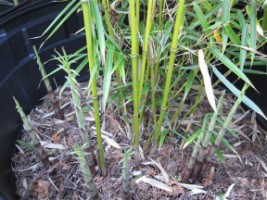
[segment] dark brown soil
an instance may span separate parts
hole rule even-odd
[[[146,156],[139,162],[131,159],[130,164],[131,170],[130,195],[131,199],[179,199],[183,200],[196,199],[218,199],[228,192],[228,198],[221,199],[246,200],[258,199],[262,200],[267,198],[267,170],[266,163],[267,157],[266,134],[255,122],[255,116],[251,111],[245,112],[240,107],[230,127],[239,135],[239,139],[234,138],[228,134],[226,138],[239,154],[237,155],[223,147],[221,149],[225,160],[224,164],[214,157],[213,164],[203,181],[192,184],[181,184],[181,174],[185,168],[192,152],[192,145],[182,150],[180,146],[181,140],[176,136],[165,141],[164,145],[151,158]],[[52,106],[46,96],[44,99],[44,103],[32,111],[29,117],[47,153],[52,164],[48,170],[44,168],[31,147],[27,134],[23,131],[21,141],[17,146],[19,150],[13,158],[13,168],[17,178],[17,192],[21,199],[69,199],[73,200],[88,199],[88,194],[77,162],[70,153],[75,145],[80,143],[80,137],[70,93],[67,89],[62,95],[60,103],[64,108],[65,121],[56,119],[52,111]],[[103,135],[116,143],[104,140],[105,157],[107,169],[107,176],[102,177],[97,173],[94,179],[102,199],[110,200],[122,199],[122,167],[123,149],[130,148],[130,135],[128,129],[115,107],[107,110],[106,114],[101,117],[104,122]],[[92,145],[95,146],[94,119],[92,108],[92,100],[86,100],[86,85],[82,85],[80,91],[89,134],[92,140]],[[199,107],[193,118],[185,120],[180,127],[179,131],[184,132],[188,126],[190,119],[192,123],[188,132],[193,133],[196,128],[200,127],[205,114],[211,110],[205,100]],[[224,104],[224,114],[228,112],[235,99],[229,94]],[[146,128],[141,129],[143,134],[141,138],[147,138],[152,128],[148,122]],[[151,180],[158,181],[155,185],[151,185]],[[159,181],[163,184],[164,189],[160,189]],[[142,149],[146,141],[141,140]],[[113,146],[119,145],[120,149]],[[149,155],[145,151],[144,155]],[[186,105],[184,109],[190,106]]]

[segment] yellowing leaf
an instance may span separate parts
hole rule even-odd
[[[198,61],[201,73],[202,73],[204,80],[205,89],[208,100],[211,106],[215,112],[217,112],[216,108],[215,99],[212,87],[211,80],[208,70],[208,67],[206,63],[204,58],[204,54],[202,49],[201,48],[198,52]]]
[[[147,177],[147,176],[143,176],[139,178],[136,181],[137,184],[141,182],[141,181],[149,184],[154,187],[156,187],[160,189],[164,190],[168,192],[172,192],[172,189],[170,187],[163,183],[154,179],[150,178]]]
[[[217,30],[214,30],[213,34],[216,41],[216,42],[221,43],[222,41],[222,39],[219,32],[219,29],[215,29]]]

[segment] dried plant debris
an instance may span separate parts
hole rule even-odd
[[[239,135],[239,139],[235,138],[226,133],[225,137],[238,153],[238,156],[225,147],[221,146],[221,151],[224,158],[224,164],[213,158],[207,171],[201,182],[197,182],[193,184],[182,184],[181,176],[189,161],[192,151],[192,145],[187,145],[184,150],[180,150],[180,139],[174,136],[172,140],[166,140],[160,149],[151,157],[146,156],[148,152],[144,152],[144,158],[137,163],[129,151],[130,145],[129,131],[126,124],[122,119],[121,115],[117,113],[119,109],[109,107],[102,116],[102,133],[107,169],[107,176],[100,176],[98,165],[90,166],[94,182],[100,198],[109,200],[124,199],[182,199],[186,200],[193,199],[256,199],[261,200],[267,197],[267,173],[266,169],[267,151],[266,147],[256,140],[264,141],[264,136],[255,122],[255,116],[249,111],[244,111],[239,107],[230,125],[231,129]],[[42,147],[49,158],[50,164],[48,169],[44,168],[42,163],[30,141],[29,135],[24,131],[16,146],[18,150],[13,159],[13,167],[17,180],[17,192],[21,199],[78,199],[89,199],[89,192],[79,162],[71,152],[75,151],[76,144],[82,139],[79,133],[78,123],[75,116],[75,110],[70,89],[65,89],[62,94],[60,101],[61,108],[64,115],[64,120],[56,119],[49,97],[44,97],[44,103],[32,111],[28,117]],[[85,127],[90,139],[91,149],[96,149],[92,153],[92,158],[97,160],[94,121],[94,115],[92,109],[92,99],[87,98],[87,84],[78,84],[78,91],[81,97],[81,104],[85,120]],[[179,131],[185,131],[193,133],[201,127],[202,120],[206,114],[209,102],[202,101],[194,116],[187,117],[181,124]],[[236,99],[226,92],[221,112],[226,118]],[[144,138],[148,138],[152,129],[149,121],[143,132]],[[215,90],[215,95],[218,99],[222,92]],[[187,104],[181,109],[186,109],[190,106],[190,102]],[[146,141],[140,141],[142,148]]]

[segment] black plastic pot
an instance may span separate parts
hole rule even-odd
[[[9,9],[4,15],[0,12],[0,95],[0,173],[0,200],[5,199],[12,200],[17,199],[14,179],[11,168],[11,158],[14,152],[15,142],[22,126],[20,119],[16,111],[12,97],[15,96],[21,104],[27,114],[36,105],[42,102],[38,100],[46,94],[43,84],[40,85],[41,76],[35,61],[32,47],[34,45],[39,46],[45,38],[35,39],[29,39],[34,37],[39,36],[66,4],[63,0],[61,2],[42,0],[37,1],[35,0],[24,4],[16,8]],[[60,49],[63,45],[68,54],[81,48],[85,43],[84,35],[73,35],[82,25],[81,16],[74,14],[63,26],[43,47],[40,52],[40,56],[44,62],[51,58],[55,48]],[[65,81],[64,73],[58,73],[53,78],[59,86]],[[45,65],[47,72],[56,68],[56,63],[49,62]],[[87,68],[82,72],[83,76],[79,78],[87,81],[89,76]]]

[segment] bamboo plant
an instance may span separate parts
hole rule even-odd
[[[30,123],[29,119],[28,118],[25,114],[22,108],[19,103],[15,97],[13,97],[15,104],[16,104],[16,108],[23,122],[24,127],[27,132],[29,135],[34,146],[36,150],[37,155],[41,161],[43,163],[44,167],[48,169],[50,165],[50,162],[46,153],[41,145],[39,140],[36,135],[38,135],[37,134]]]
[[[86,146],[89,144],[85,144],[81,146],[77,146],[71,154],[75,154],[77,155],[76,159],[79,161],[80,165],[81,171],[83,175],[85,183],[89,191],[89,195],[90,199],[95,200],[99,200],[101,199],[99,195],[96,187],[93,181],[93,177],[89,167],[88,166],[87,162],[86,157],[88,154],[84,149],[88,147]]]
[[[237,99],[235,103],[231,109],[227,117],[224,122],[223,126],[220,130],[216,138],[214,143],[211,147],[207,153],[205,161],[203,161],[203,164],[200,171],[200,175],[203,176],[207,169],[216,151],[220,145],[223,138],[233,118],[235,113],[243,98],[245,94],[245,92],[248,88],[249,87],[246,83],[243,87],[239,97]]]
[[[195,177],[198,175],[200,167],[201,167],[207,151],[210,140],[210,138],[214,129],[215,124],[219,113],[223,103],[223,98],[225,94],[225,91],[223,91],[218,101],[217,108],[217,112],[214,112],[212,116],[208,126],[208,130],[205,132],[206,127],[208,119],[209,115],[211,114],[207,114],[204,119],[202,127],[200,136],[198,136],[198,139],[187,167],[184,171],[182,177],[183,182],[188,182],[189,177],[193,179],[192,182],[194,182]],[[194,174],[191,176],[192,172]]]
[[[130,199],[130,163],[129,165],[131,153],[132,152],[131,148],[125,152],[123,158],[122,174],[123,184],[122,183],[123,191],[123,199],[128,200],[126,199]]]
[[[62,23],[66,20],[64,12],[70,15],[82,4],[82,8],[84,20],[88,60],[91,78],[89,90],[92,94],[95,115],[100,165],[101,171],[105,172],[105,166],[101,136],[99,110],[96,80],[103,80],[104,89],[100,89],[104,94],[104,109],[114,103],[119,108],[117,98],[124,107],[123,112],[125,124],[132,124],[132,136],[131,141],[133,149],[138,151],[141,137],[148,132],[153,134],[153,145],[150,147],[150,138],[146,142],[148,151],[154,153],[164,138],[179,133],[183,121],[195,113],[201,101],[207,96],[210,102],[210,97],[214,98],[213,89],[221,81],[234,95],[239,96],[240,92],[235,86],[227,80],[227,76],[231,73],[245,83],[254,88],[252,83],[247,76],[247,73],[261,73],[257,70],[251,69],[253,64],[266,64],[266,60],[257,51],[266,43],[264,34],[260,30],[266,30],[266,7],[254,0],[247,3],[245,8],[239,10],[235,8],[236,1],[193,1],[187,2],[183,0],[175,1],[156,0],[140,1],[133,0],[116,2],[112,5],[108,0],[96,1],[82,0],[77,2],[72,0],[66,8],[45,32],[50,37],[59,26],[60,16],[64,19]],[[204,154],[205,149],[210,141],[210,136],[218,115],[214,113],[207,131],[203,129],[204,137],[200,138],[194,154],[199,156],[196,163],[191,166],[188,174],[199,174],[199,167],[197,163],[204,163],[206,154]],[[263,116],[262,112],[252,101],[245,97],[242,101],[256,112]],[[192,101],[192,105],[187,111],[183,112],[183,106],[187,100]],[[264,16],[259,20],[256,12],[260,7],[264,8]],[[117,23],[110,23],[112,17],[110,13],[116,13],[118,18]],[[211,73],[219,79],[215,84],[211,85]],[[223,74],[217,69],[218,65],[227,71]],[[191,99],[191,92],[197,92],[196,98]],[[150,113],[153,122],[146,123],[150,118]],[[184,138],[189,138],[188,133],[184,133]],[[215,104],[210,103],[211,107],[216,108]],[[218,111],[221,100],[221,96],[217,109]],[[117,11],[115,6],[121,6]],[[152,23],[154,16],[157,20]],[[114,79],[112,73],[116,71]],[[165,133],[171,134],[162,134],[163,128]],[[101,22],[105,21],[105,27]],[[196,59],[200,59],[198,65]],[[160,6],[158,11],[156,5]],[[101,69],[103,73],[98,74]],[[103,15],[105,20],[101,20]],[[108,102],[109,97],[112,101]]]
[[[93,52],[94,48],[93,38],[92,33],[92,19],[90,11],[90,3],[86,0],[82,0],[82,8],[84,21],[86,37],[87,53],[88,57],[88,61],[90,72],[91,74],[95,74],[93,73],[96,67],[95,56]],[[91,79],[92,79],[92,83],[91,87],[93,103],[94,107],[95,115],[95,122],[97,139],[98,157],[99,155],[100,169],[102,174],[104,175],[106,174],[106,170],[104,156],[104,155],[101,132],[100,118],[99,111],[99,106],[97,92],[97,81],[96,76],[92,76]]]
[[[35,46],[33,46],[33,48],[36,58],[38,66],[39,64],[39,69],[41,73],[46,89],[48,93],[49,98],[53,106],[55,112],[56,118],[61,119],[61,120],[65,118],[64,117],[60,109],[59,103],[58,100],[57,100],[54,92],[50,81],[47,76],[47,74],[45,70],[42,62],[39,56]]]

